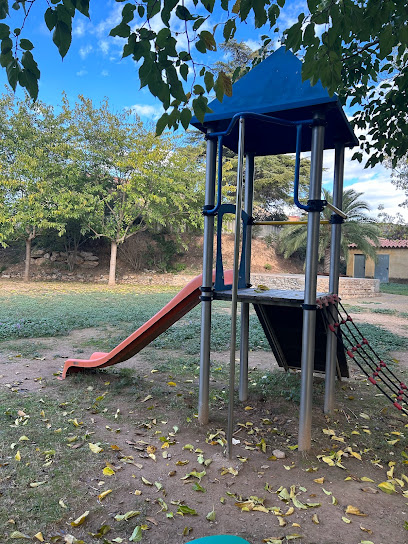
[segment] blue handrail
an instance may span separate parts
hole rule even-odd
[[[296,127],[297,131],[296,138],[296,157],[295,168],[294,191],[294,199],[295,205],[301,209],[308,211],[310,206],[299,203],[298,197],[300,169],[301,137],[302,126],[313,123],[312,119],[297,121],[292,121],[255,113],[251,112],[242,112],[234,115],[225,131],[213,132],[207,134],[207,138],[211,139],[218,138],[218,159],[217,202],[214,208],[202,210],[204,215],[216,215],[221,205],[222,195],[222,163],[223,137],[229,135],[234,127],[239,118],[250,119],[256,119],[273,124]]]

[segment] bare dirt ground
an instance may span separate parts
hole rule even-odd
[[[84,423],[94,442],[100,441],[117,447],[101,454],[101,470],[110,461],[116,473],[104,483],[102,473],[89,473],[84,466],[83,485],[84,504],[91,513],[86,523],[75,529],[68,524],[83,512],[65,496],[69,508],[53,536],[72,534],[86,542],[130,542],[129,537],[139,518],[132,518],[123,532],[113,530],[103,539],[88,536],[104,524],[114,525],[113,516],[133,510],[139,510],[143,519],[142,542],[149,544],[182,543],[210,534],[237,534],[253,544],[294,542],[302,544],[408,543],[408,496],[403,495],[408,479],[396,493],[386,494],[377,485],[392,478],[392,462],[398,461],[398,472],[393,475],[401,479],[401,459],[397,459],[389,442],[392,431],[407,449],[405,434],[407,420],[380,398],[367,405],[366,387],[357,371],[337,387],[338,409],[331,418],[322,414],[321,398],[314,409],[312,450],[305,455],[296,451],[299,408],[293,401],[258,396],[236,406],[233,455],[231,460],[224,456],[226,420],[226,401],[216,395],[226,385],[222,380],[212,384],[211,423],[207,426],[199,426],[194,418],[197,399],[191,390],[199,383],[196,372],[182,377],[174,376],[165,371],[156,372],[153,348],[148,348],[130,360],[107,372],[59,381],[58,377],[66,357],[89,357],[93,347],[83,347],[116,330],[85,329],[74,331],[67,337],[35,339],[36,355],[24,356],[25,340],[2,343],[0,353],[0,387],[19,395],[36,394],[64,400],[72,387],[85,398],[92,398],[106,391],[120,378],[119,368],[130,368],[152,393],[142,398],[126,393],[111,392],[107,412],[89,413]],[[408,320],[396,316],[364,312],[353,314],[357,322],[373,323],[408,338]],[[349,301],[353,306],[382,308],[407,312],[407,297],[383,294],[368,305],[361,301]],[[249,369],[268,370],[277,367],[270,352],[251,352]],[[400,352],[394,354],[403,370],[408,369],[408,353]],[[229,352],[213,353],[214,364],[228,363]],[[104,500],[97,501],[96,496],[107,487],[113,490]],[[194,515],[183,510],[184,505],[196,511]],[[160,384],[160,395],[153,393]],[[178,355],[170,350],[167,357]],[[316,378],[316,388],[322,379]]]

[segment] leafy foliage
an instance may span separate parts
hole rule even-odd
[[[86,231],[110,240],[114,249],[140,230],[177,227],[177,233],[183,232],[187,227],[200,227],[202,220],[199,210],[203,191],[203,161],[199,159],[199,149],[194,146],[183,147],[179,137],[167,133],[159,138],[130,111],[114,113],[106,99],[98,108],[88,99],[81,96],[73,107],[64,95],[62,112],[56,115],[53,109],[39,102],[34,103],[28,98],[19,102],[10,92],[0,99],[0,134],[3,150],[0,160],[0,191],[4,198],[0,205],[0,242],[4,244],[11,235],[25,239],[27,244],[47,229],[53,229],[75,248]],[[116,263],[116,249],[112,254],[112,270],[113,282]],[[29,248],[25,262],[29,264]]]
[[[385,206],[381,205],[377,208],[381,211],[378,215],[380,232],[382,237],[393,240],[408,239],[408,225],[405,221],[402,215],[398,213],[394,216],[383,212]]]
[[[270,218],[274,219],[285,218],[284,208],[285,204],[293,204],[293,189],[294,181],[295,159],[290,155],[275,155],[277,156],[255,157],[255,161],[254,176],[256,180],[256,184],[254,184],[254,207],[257,218],[267,220]],[[224,177],[226,184],[226,189],[229,195],[234,194],[236,190],[236,176],[238,162],[237,157],[227,150],[225,150],[226,159],[224,170]],[[300,170],[300,192],[303,194],[308,185],[310,174],[310,159],[301,159]]]
[[[367,165],[372,166],[391,156],[394,164],[408,153],[406,112],[408,87],[407,67],[408,51],[408,8],[405,2],[369,0],[363,2],[356,0],[332,1],[309,0],[308,11],[299,14],[297,21],[283,32],[285,47],[304,56],[302,76],[314,85],[320,79],[330,93],[337,92],[344,103],[348,98],[356,109],[353,122],[363,133],[360,140],[362,149],[371,153]],[[232,93],[230,76],[220,67],[215,78],[211,68],[201,64],[202,56],[217,51],[218,44],[233,41],[238,24],[245,22],[253,24],[255,28],[269,27],[270,33],[262,35],[263,45],[258,58],[272,42],[273,32],[280,32],[277,25],[285,0],[271,2],[267,0],[238,2],[226,0],[198,0],[188,7],[173,0],[166,0],[162,3],[151,0],[141,3],[115,0],[123,5],[121,22],[110,31],[110,36],[124,38],[123,57],[130,57],[138,64],[140,83],[162,102],[165,112],[158,122],[156,129],[159,134],[167,127],[176,128],[181,124],[185,129],[191,117],[191,107],[201,123],[209,110],[207,93],[214,91],[219,100]],[[0,23],[1,54],[0,63],[6,70],[9,83],[14,90],[18,84],[25,88],[33,98],[37,98],[40,73],[31,51],[35,47],[29,39],[22,37],[32,4],[27,7],[24,1],[13,2],[10,9],[8,0],[2,0],[0,4],[0,19],[18,21],[15,30],[7,23]],[[72,20],[78,12],[89,18],[89,0],[53,0],[44,14],[45,22],[62,57],[68,53],[72,37]],[[216,7],[220,9],[211,31],[202,28],[205,22],[211,21]],[[149,24],[155,16],[160,16],[162,28]],[[180,47],[180,38],[187,43],[186,51]],[[356,158],[362,161],[362,153],[355,153]]]
[[[341,252],[343,257],[347,258],[349,244],[355,243],[365,255],[375,258],[375,247],[378,243],[379,230],[376,224],[366,216],[365,212],[369,210],[368,204],[364,201],[359,199],[363,193],[358,193],[352,189],[348,189],[343,192],[343,204],[342,209],[347,214],[348,218],[342,226]],[[300,225],[290,226],[283,228],[279,238],[278,247],[285,257],[287,258],[300,249],[305,249],[307,241],[307,229],[306,225]],[[329,252],[331,236],[331,225],[321,225],[318,251],[319,259],[329,256]],[[327,190],[323,190],[323,198],[329,202],[332,202],[332,196]],[[323,212],[323,218],[329,220],[332,212],[326,207]]]
[[[386,166],[392,169],[391,180],[396,187],[405,191],[406,200],[399,205],[404,207],[408,207],[408,154],[404,157],[403,157],[395,163],[393,163],[393,159],[389,158],[384,162]]]

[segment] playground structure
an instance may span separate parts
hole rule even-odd
[[[291,53],[280,48],[234,84],[234,96],[210,103],[213,112],[206,115],[204,125],[194,118],[191,123],[205,133],[207,148],[206,187],[204,212],[203,274],[193,280],[160,311],[109,353],[94,353],[89,360],[70,359],[65,362],[62,378],[83,368],[103,368],[129,359],[201,302],[200,372],[198,418],[203,425],[209,421],[209,397],[212,301],[217,299],[231,301],[230,363],[227,451],[231,457],[233,428],[237,323],[237,305],[241,305],[239,399],[244,402],[248,396],[249,309],[253,305],[278,364],[286,369],[301,368],[301,392],[298,445],[301,452],[311,448],[313,372],[325,372],[325,390],[324,409],[327,414],[333,412],[336,373],[339,377],[349,377],[345,353],[356,362],[371,383],[377,385],[398,409],[403,409],[402,403],[407,397],[407,388],[377,355],[346,313],[338,297],[341,225],[346,217],[341,210],[342,202],[345,146],[352,147],[358,143],[336,96],[330,97],[320,83],[313,86],[301,80],[301,62]],[[305,283],[305,291],[260,290],[250,288],[251,241],[251,226],[272,222],[257,222],[252,219],[255,156],[295,153],[294,203],[308,214]],[[319,233],[321,211],[326,205],[332,210],[329,288],[330,295],[316,293]],[[238,153],[236,205],[222,203],[222,167],[224,146]],[[235,214],[234,270],[224,271],[222,255],[222,222],[225,214]],[[323,153],[325,149],[335,149],[333,192],[333,206],[321,199]],[[299,186],[300,154],[306,150],[312,153],[308,204],[301,203],[298,196]],[[215,218],[217,218],[217,241],[215,271],[213,265]]]
[[[298,324],[302,320],[300,360],[301,372],[301,393],[298,450],[308,450],[311,446],[312,398],[316,345],[321,349],[321,334],[316,338],[318,243],[321,211],[328,205],[332,210],[331,249],[329,292],[338,293],[341,225],[346,215],[341,211],[342,201],[345,147],[352,147],[357,144],[357,140],[336,96],[330,97],[319,82],[313,88],[308,81],[301,82],[301,61],[281,47],[234,84],[232,97],[225,97],[222,103],[215,100],[208,105],[213,112],[206,115],[204,124],[194,118],[191,123],[205,133],[207,141],[207,157],[204,238],[199,408],[199,421],[204,424],[208,422],[211,318],[212,299],[225,298],[231,300],[232,310],[231,325],[228,434],[228,452],[230,456],[233,424],[233,412],[237,303],[241,302],[240,367],[239,398],[246,401],[248,392],[248,362],[249,304],[253,303],[275,354],[279,351],[276,336],[279,325],[271,326],[272,315],[280,315],[286,307],[302,309],[296,318]],[[305,290],[293,297],[291,293],[265,292],[261,301],[256,290],[250,288],[251,229],[256,223],[253,219],[254,156],[282,154],[296,153],[296,162],[294,178],[294,203],[308,214],[305,280]],[[235,212],[235,233],[233,279],[232,285],[226,285],[223,278],[220,226],[223,214]],[[223,146],[238,154],[236,205],[224,208],[221,195]],[[336,335],[328,335],[324,343],[326,383],[325,392],[325,412],[332,412],[334,408],[334,391],[338,352]],[[324,149],[335,149],[333,193],[333,207],[321,199],[323,156]],[[298,198],[299,184],[300,153],[310,150],[311,162],[309,197],[307,204],[302,204]],[[215,286],[212,282],[214,221],[216,215],[218,231]],[[242,216],[242,246],[240,263],[239,258]]]

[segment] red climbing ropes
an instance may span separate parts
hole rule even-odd
[[[338,341],[348,355],[356,364],[365,375],[370,383],[377,386],[382,393],[389,399],[398,410],[402,410],[408,413],[404,406],[408,398],[407,385],[398,379],[389,364],[378,355],[355,323],[342,304],[338,295],[329,295],[316,300],[318,307],[322,309],[322,313],[328,329],[336,336]]]

